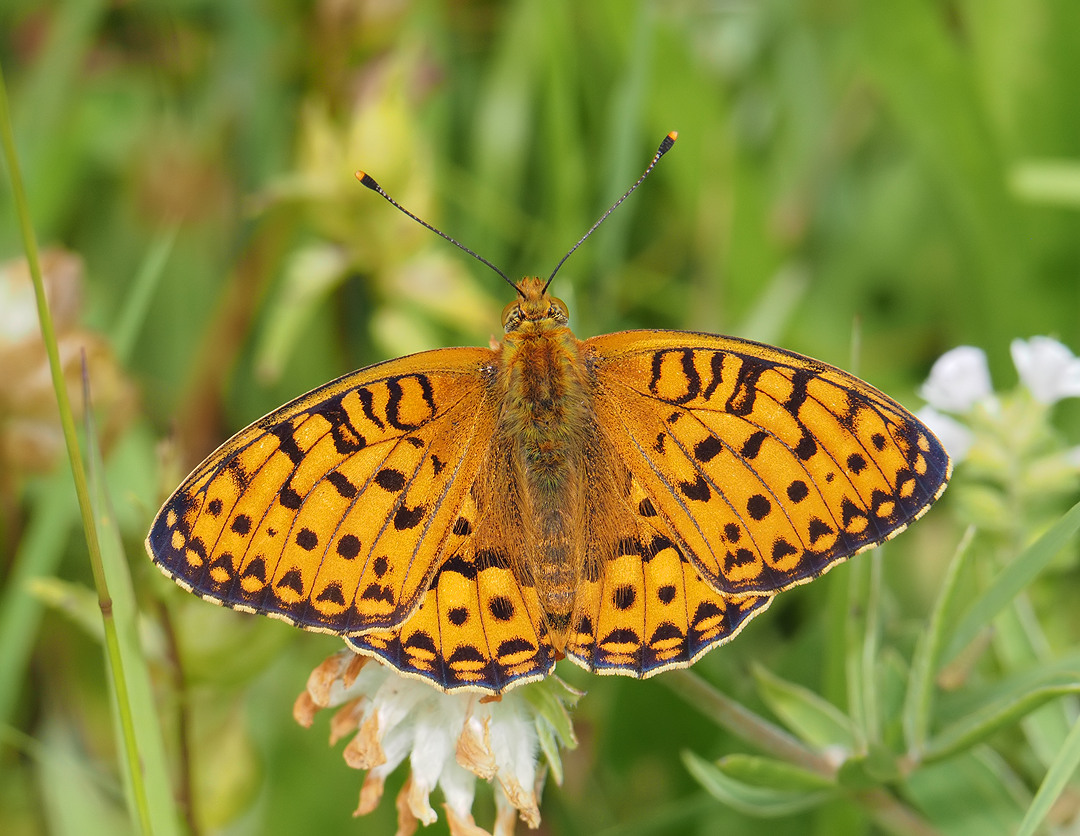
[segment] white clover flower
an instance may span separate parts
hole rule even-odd
[[[943,354],[933,365],[929,377],[920,390],[921,396],[937,410],[962,414],[970,411],[976,404],[993,398],[993,391],[985,351],[972,346],[959,346]]]
[[[442,693],[425,682],[404,678],[372,658],[344,649],[317,666],[294,707],[294,716],[301,725],[310,726],[319,708],[339,707],[331,722],[331,744],[354,733],[343,754],[349,766],[367,770],[355,816],[374,811],[382,796],[386,777],[408,758],[410,773],[397,799],[399,836],[413,833],[418,823],[428,825],[438,820],[429,796],[437,786],[442,790],[451,836],[482,836],[489,833],[475,824],[472,811],[477,776],[494,784],[496,807],[495,836],[512,835],[517,815],[532,829],[540,825],[538,802],[548,765],[537,760],[541,733],[549,740],[557,735],[567,747],[575,744],[563,705],[573,703],[580,694],[553,677],[505,694],[497,702],[473,693]],[[544,702],[563,714],[556,719],[537,709],[525,694],[528,688],[552,688],[556,700]],[[556,776],[562,774],[556,750],[543,748]]]
[[[63,453],[64,444],[48,357],[41,335],[34,288],[25,258],[0,262],[0,473],[6,475],[50,471]],[[84,272],[82,260],[75,254],[59,249],[46,249],[40,254],[41,277],[53,321],[62,371],[69,390],[72,408],[79,418],[83,405],[81,394],[84,355],[90,374],[101,433],[107,446],[133,416],[136,400],[136,391],[119,366],[103,336],[80,326]]]
[[[974,433],[962,423],[929,405],[919,409],[916,415],[934,434],[941,442],[955,463],[964,459],[975,440]]]
[[[1022,383],[1041,404],[1050,405],[1067,397],[1080,397],[1080,361],[1067,346],[1056,340],[1045,336],[1035,336],[1028,340],[1014,339],[1010,346],[1011,355]]]

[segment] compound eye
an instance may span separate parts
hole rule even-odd
[[[551,306],[549,312],[549,316],[560,321],[567,321],[569,317],[568,307],[562,300],[556,297],[550,297],[551,301]]]
[[[522,316],[520,308],[520,300],[515,300],[505,306],[502,313],[502,321],[504,332],[509,332],[515,330],[521,322]]]

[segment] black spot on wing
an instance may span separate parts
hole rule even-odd
[[[797,456],[804,461],[809,460],[817,451],[817,444],[813,437],[807,434],[802,437],[796,446],[795,451]]]
[[[426,506],[420,505],[410,508],[405,505],[401,505],[394,514],[394,526],[396,530],[410,530],[420,524],[426,512]]]
[[[455,535],[462,536],[467,536],[472,533],[472,527],[469,521],[463,517],[459,517],[455,522],[452,530]]]
[[[723,445],[719,439],[710,435],[695,444],[693,453],[696,460],[702,463],[706,463],[710,461],[723,450]]]
[[[321,414],[330,425],[330,432],[337,452],[343,456],[348,456],[364,448],[367,442],[364,437],[351,422],[348,412],[344,407],[342,402],[343,394],[329,399],[311,409],[312,414]]]
[[[261,557],[256,557],[247,564],[241,574],[241,578],[253,577],[262,584],[267,583],[265,560]]]
[[[297,569],[291,569],[280,578],[275,585],[278,588],[286,588],[292,590],[298,595],[303,595],[303,585],[301,572]]]
[[[296,535],[295,540],[296,544],[306,551],[313,551],[318,545],[318,537],[314,531],[305,527],[300,530]]]
[[[814,545],[818,539],[825,536],[829,536],[835,533],[834,529],[821,519],[815,517],[810,520],[809,526],[810,544]]]
[[[748,499],[746,507],[748,512],[752,519],[759,521],[768,516],[771,511],[772,506],[768,498],[761,494],[754,494]]]
[[[324,602],[329,602],[340,606],[344,606],[345,602],[340,584],[336,583],[332,583],[326,587],[323,591],[318,594],[315,601]]]
[[[629,584],[624,584],[617,587],[614,591],[612,597],[612,602],[616,609],[621,610],[626,610],[634,605],[636,598],[636,592],[633,586]]]
[[[711,497],[711,490],[708,483],[701,474],[698,474],[694,482],[680,482],[679,485],[684,495],[691,500],[706,501]]]
[[[282,506],[290,510],[298,510],[302,504],[302,497],[291,487],[287,485],[278,492],[278,499]]]
[[[392,493],[400,492],[404,487],[406,483],[405,477],[403,473],[395,469],[389,468],[384,468],[377,473],[374,480],[376,485],[385,490]]]
[[[468,611],[466,607],[454,607],[449,610],[447,614],[448,619],[454,626],[462,626],[468,621]]]
[[[474,562],[468,561],[457,555],[454,555],[445,561],[436,573],[432,581],[431,586],[433,587],[437,586],[439,577],[443,572],[453,572],[461,575],[468,580],[474,580],[477,575],[477,568]]]
[[[809,489],[807,483],[801,480],[794,480],[787,486],[787,495],[792,502],[799,503],[806,499],[809,494]]]
[[[279,451],[285,454],[294,465],[298,465],[303,459],[305,454],[299,447],[295,438],[295,432],[290,422],[283,422],[269,429],[269,433],[277,438],[279,442]]]
[[[725,410],[732,414],[742,416],[750,415],[754,410],[758,381],[761,375],[772,366],[766,362],[748,355],[741,357],[741,364],[737,374],[734,390],[725,405]]]
[[[339,540],[336,547],[337,554],[345,559],[353,559],[359,554],[361,547],[361,541],[354,534],[345,534]]]
[[[390,587],[372,583],[363,592],[361,596],[362,600],[381,601],[393,605],[395,602],[393,591]]]
[[[325,476],[341,497],[349,499],[353,498],[358,492],[357,487],[342,474],[338,471],[332,471]]]
[[[756,458],[759,454],[763,443],[769,435],[764,430],[758,430],[751,434],[744,443],[740,450],[740,454],[744,459],[752,460]]]
[[[494,618],[499,621],[510,621],[514,616],[515,608],[510,599],[504,596],[495,596],[488,602],[488,607],[489,611]]]

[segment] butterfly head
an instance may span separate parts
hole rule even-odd
[[[504,308],[502,319],[505,334],[514,332],[526,327],[535,328],[553,324],[557,326],[565,326],[569,319],[568,308],[563,301],[547,293],[547,280],[537,277],[525,277],[515,286],[519,297]]]

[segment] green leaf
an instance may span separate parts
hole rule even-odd
[[[775,817],[791,815],[816,807],[836,797],[837,793],[831,790],[784,790],[750,785],[727,775],[721,767],[704,759],[692,752],[684,751],[681,756],[687,768],[709,793],[732,808],[748,816],[761,817]]]
[[[1080,679],[1073,679],[1032,689],[1027,682],[1019,682],[1015,688],[1000,694],[992,701],[981,707],[966,714],[958,721],[948,726],[928,741],[923,754],[923,761],[929,763],[949,757],[972,747],[997,731],[1016,722],[1050,700],[1066,695],[1080,693]]]
[[[788,792],[795,790],[812,790],[835,789],[835,782],[816,772],[804,769],[784,761],[766,757],[738,753],[726,756],[717,761],[717,767],[730,778],[751,786],[781,790]]]
[[[570,749],[576,748],[577,742],[568,708],[574,706],[583,694],[567,684],[556,675],[524,687],[521,693],[538,711],[535,723],[539,744],[549,765],[555,784],[562,786],[563,770],[560,752],[560,746]]]
[[[950,661],[978,635],[1004,607],[1048,565],[1080,527],[1080,503],[1077,503],[1055,524],[1004,568],[980,597],[970,606],[961,619],[942,658],[943,663]]]
[[[825,775],[832,774],[833,765],[818,753],[795,738],[785,730],[715,689],[700,677],[687,670],[676,670],[663,677],[664,683],[718,725],[737,737],[763,750],[769,754]]]
[[[531,684],[522,689],[522,695],[536,708],[538,712],[551,726],[553,731],[558,737],[563,747],[575,749],[577,742],[568,708],[573,708],[584,693],[574,689],[557,676],[550,676],[537,683]]]
[[[783,679],[756,664],[752,669],[762,698],[773,712],[797,735],[806,742],[818,747],[841,745],[851,750],[854,745],[855,737],[851,720],[832,704],[810,690]]]
[[[146,323],[148,310],[162,278],[176,238],[178,228],[174,225],[158,233],[139,268],[119,315],[112,329],[112,344],[118,360],[125,365],[129,362],[139,334]]]
[[[909,776],[905,784],[906,794],[941,832],[953,836],[1012,836],[1021,819],[1026,801],[1021,802],[1017,797],[1017,778],[997,755],[983,746],[953,759],[925,766]]]
[[[871,745],[868,753],[852,757],[845,761],[838,772],[837,780],[840,785],[846,788],[856,790],[867,790],[898,780],[901,774],[893,753],[882,745]]]

